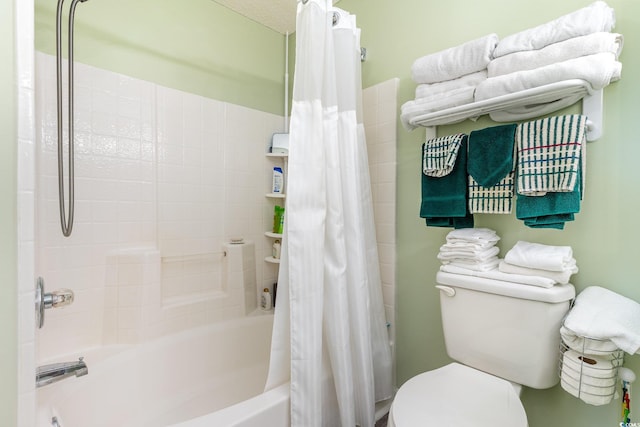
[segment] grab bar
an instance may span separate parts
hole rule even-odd
[[[69,198],[68,214],[67,216],[64,192],[63,135],[62,117],[63,113],[62,90],[62,36],[61,32],[62,22],[62,7],[65,0],[58,0],[57,7],[56,22],[57,95],[58,173],[59,197],[60,223],[64,237],[70,236],[73,228],[74,210],[74,63],[73,58],[74,44],[73,40],[75,8],[78,2],[84,2],[88,0],[73,0],[70,7],[68,29],[68,135],[69,140],[68,147],[68,162],[69,174],[68,178]]]

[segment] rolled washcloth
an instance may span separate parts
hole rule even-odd
[[[546,23],[517,33],[506,37],[500,40],[494,52],[495,58],[519,51],[540,49],[548,45],[575,37],[597,32],[610,32],[615,26],[615,11],[603,1],[596,1],[590,5]]]
[[[571,246],[554,246],[528,242],[524,241],[518,241],[505,255],[504,261],[512,265],[551,271],[562,272],[575,265],[575,261]]]
[[[561,385],[563,389],[572,395],[581,399],[586,403],[597,406],[606,404],[610,402],[614,396],[617,377],[617,369],[620,363],[619,359],[605,359],[594,356],[587,357],[573,350],[569,350],[564,353],[562,358],[561,381]]]
[[[619,348],[630,354],[636,354],[640,348],[640,304],[635,301],[604,288],[597,286],[590,286],[585,289],[576,297],[574,305],[564,321],[564,326],[579,336],[611,341]]]
[[[401,121],[406,130],[412,130],[418,127],[411,124],[411,120],[418,116],[432,112],[467,104],[474,102],[475,87],[464,87],[452,90],[445,95],[439,94],[408,101],[401,106]]]
[[[455,265],[446,264],[441,266],[440,267],[440,271],[451,273],[485,278],[507,282],[540,287],[546,288],[550,288],[554,286],[556,282],[551,279],[543,277],[518,275],[503,273],[496,269],[485,271],[477,271]]]
[[[604,52],[572,59],[529,70],[520,71],[489,78],[478,85],[475,92],[475,100],[480,101],[496,97],[567,80],[578,79],[586,81],[593,90],[599,90],[613,82],[619,80],[621,76],[622,64],[616,60],[615,54],[608,52]]]
[[[567,269],[561,272],[552,271],[518,266],[510,264],[504,261],[500,262],[498,267],[499,271],[506,273],[533,276],[546,277],[551,279],[558,283],[563,284],[569,283],[570,277],[574,274],[578,272],[578,268],[575,264],[575,259],[574,261],[573,267]]]
[[[435,83],[428,83],[418,84],[415,91],[415,99],[427,98],[436,95],[450,95],[451,92],[459,89],[468,88],[474,88],[481,82],[487,79],[488,76],[486,68],[482,70],[474,73],[465,75],[456,79]]]
[[[488,66],[488,77],[494,77],[520,71],[529,70],[579,57],[605,52],[614,53],[616,61],[622,51],[623,43],[623,37],[620,33],[598,32],[565,40],[560,42],[551,44],[539,50],[530,50],[515,52],[492,60]]]
[[[455,79],[485,69],[492,58],[494,50],[498,42],[498,36],[495,34],[491,34],[442,51],[421,57],[415,60],[411,68],[412,79],[417,83],[436,83]]]

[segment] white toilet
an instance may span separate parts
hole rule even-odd
[[[520,399],[521,386],[543,389],[553,387],[558,381],[558,349],[560,341],[559,328],[575,294],[574,286],[570,284],[546,288],[462,275],[439,272],[436,278],[440,295],[443,328],[447,353],[455,362],[440,368],[417,375],[403,384],[398,391],[391,407],[388,427],[527,427],[527,418]]]

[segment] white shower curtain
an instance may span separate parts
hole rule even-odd
[[[374,426],[375,402],[392,397],[392,363],[382,297],[366,146],[361,114],[360,42],[354,16],[332,7],[330,0],[310,0],[305,4],[298,2],[296,60],[290,133],[290,145],[285,227],[279,277],[269,377],[267,383],[269,389],[291,380],[291,425],[295,427],[331,426]],[[333,26],[334,12],[339,21]]]

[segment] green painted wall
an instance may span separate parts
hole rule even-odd
[[[77,61],[188,92],[281,115],[285,98],[283,92],[284,68],[284,36],[239,15],[211,0],[135,0],[93,0],[78,4],[75,16],[75,57]],[[55,0],[35,0],[35,49],[55,55]],[[66,47],[66,23],[65,28],[63,42]]]
[[[0,196],[2,201],[0,205],[0,292],[2,296],[0,300],[0,377],[2,381],[0,385],[0,413],[2,417],[1,425],[16,426],[17,414],[17,269],[16,165],[17,161],[16,152],[17,147],[15,74],[14,1],[1,1],[0,6],[0,49],[3,59],[0,63]]]
[[[624,34],[625,44],[621,59],[623,66],[623,79],[605,89],[605,133],[602,139],[588,145],[587,190],[581,214],[562,231],[530,230],[512,216],[476,215],[476,225],[494,228],[501,236],[501,256],[518,240],[573,246],[580,270],[573,281],[579,291],[590,285],[602,285],[640,302],[640,263],[637,259],[640,230],[635,223],[640,207],[638,184],[640,180],[640,145],[637,134],[638,101],[640,94],[640,83],[636,78],[640,73],[640,3],[636,0],[606,0],[616,11],[617,20],[616,31]],[[589,4],[592,0],[540,0],[532,1],[486,0],[480,2],[468,0],[431,1],[415,0],[367,0],[342,0],[338,6],[356,14],[362,33],[362,45],[368,49],[368,60],[363,66],[363,80],[366,87],[393,77],[400,77],[400,105],[412,98],[415,85],[410,78],[410,67],[417,57],[438,51],[493,32],[502,37],[546,22]],[[420,189],[420,145],[424,137],[424,130],[405,131],[400,125],[398,129],[397,284],[397,362],[399,383],[422,371],[438,367],[449,361],[444,349],[437,292],[433,287],[439,264],[436,258],[439,246],[443,243],[448,229],[427,228],[418,216]],[[589,406],[567,394],[559,386],[547,391],[525,390],[523,398],[531,427],[564,426],[618,426],[619,401],[604,407]],[[483,119],[476,123],[468,121],[458,125],[445,126],[438,129],[440,135],[493,125],[491,121]],[[640,375],[640,356],[627,357],[627,365]]]

